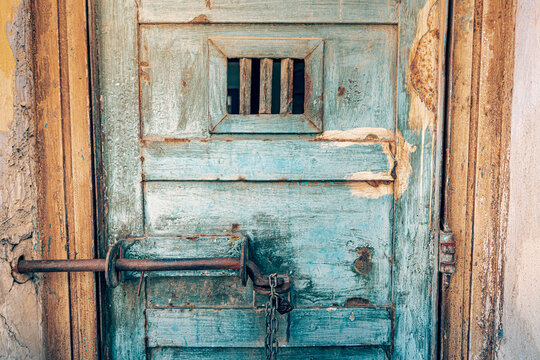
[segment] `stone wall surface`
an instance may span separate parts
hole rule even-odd
[[[13,273],[13,266],[17,258],[23,253],[27,256],[36,256],[38,240],[36,231],[37,207],[37,196],[35,176],[35,149],[34,126],[32,113],[33,103],[33,90],[31,44],[32,37],[30,15],[31,0],[1,0],[0,5],[0,359],[43,359],[41,307],[38,278],[33,279]]]

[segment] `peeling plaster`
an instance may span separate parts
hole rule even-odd
[[[0,203],[0,359],[43,359],[41,300],[37,280],[18,274],[14,274],[13,267],[19,254],[23,252],[33,258],[38,240],[36,228],[37,214],[37,198],[35,178],[35,146],[33,112],[33,96],[31,58],[31,27],[30,12],[31,0],[9,0],[0,2]]]
[[[21,0],[2,0],[0,3],[0,132],[7,132],[13,119],[14,88],[15,58],[11,48],[8,36],[12,36],[11,24],[15,15],[18,6]]]

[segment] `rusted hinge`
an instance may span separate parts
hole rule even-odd
[[[439,270],[443,275],[443,285],[448,286],[451,275],[456,271],[455,260],[455,254],[456,246],[453,231],[448,228],[439,230],[439,239],[440,243],[439,250]]]

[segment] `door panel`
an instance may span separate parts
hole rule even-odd
[[[144,138],[149,140],[158,138],[206,138],[213,112],[216,104],[224,105],[226,89],[224,80],[216,81],[219,77],[215,76],[209,85],[206,62],[224,62],[218,51],[208,51],[216,48],[207,42],[208,38],[237,37],[236,47],[242,46],[242,37],[265,39],[269,38],[288,39],[295,45],[296,37],[324,39],[323,80],[324,93],[323,110],[325,131],[365,128],[376,128],[371,133],[366,129],[364,135],[380,135],[374,131],[388,130],[384,134],[392,134],[395,129],[396,105],[395,101],[396,91],[397,30],[393,25],[360,25],[348,26],[314,25],[310,26],[289,25],[140,25],[140,63],[141,113]],[[361,134],[355,134],[354,140],[362,140]],[[301,57],[305,51],[301,48],[296,50]],[[231,53],[230,57],[235,58],[238,54]],[[210,119],[207,111],[211,111]]]
[[[390,305],[390,287],[391,275],[393,199],[391,195],[392,185],[386,185],[386,196],[375,192],[376,199],[357,195],[356,184],[332,182],[147,182],[145,186],[145,221],[149,234],[172,235],[183,233],[199,234],[203,232],[218,234],[231,231],[232,227],[251,239],[251,256],[264,272],[290,273],[294,278],[294,297],[297,305],[342,305],[350,298],[362,298],[374,305],[382,306]]]
[[[142,0],[140,8],[140,23],[187,23],[191,22],[232,23],[337,23],[396,23],[398,18],[398,2],[393,0],[346,0],[338,4],[331,0],[299,0],[292,2],[285,0],[275,0],[271,1],[259,0],[241,2],[233,0],[217,1],[208,3],[195,0]]]
[[[251,309],[147,309],[147,327],[148,347],[221,347],[262,347],[264,343],[265,324],[264,319],[264,309],[255,310]],[[291,315],[289,327],[282,326],[278,331],[278,339],[282,346],[301,347],[319,346],[323,347],[365,345],[389,345],[391,324],[388,309],[366,309],[362,308],[325,310],[300,308]]]
[[[337,359],[350,360],[384,360],[388,359],[383,349],[379,348],[365,347],[330,347],[292,348],[286,347],[279,350],[279,356],[284,359],[293,360],[333,360]],[[151,359],[161,360],[170,359],[179,360],[183,359],[192,360],[193,358],[202,359],[238,360],[239,359],[260,359],[264,358],[264,352],[262,348],[208,348],[204,349],[198,348],[176,348],[152,348],[150,355]]]
[[[344,359],[429,358],[434,348],[435,242],[430,232],[437,222],[437,163],[440,157],[440,144],[434,136],[439,123],[433,107],[439,70],[432,62],[438,48],[437,3],[418,1],[296,1],[236,1],[104,0],[97,3],[103,165],[105,174],[105,246],[125,239],[125,256],[135,258],[160,258],[237,256],[242,237],[250,239],[250,255],[264,273],[287,273],[292,282],[289,298],[297,308],[280,318],[280,354],[285,358]],[[108,290],[103,299],[106,354],[111,358],[193,358],[254,359],[263,356],[265,296],[256,294],[251,285],[243,287],[235,270],[196,272],[166,272],[146,274],[140,296],[136,295],[141,274],[128,273],[118,288]],[[271,87],[278,85],[281,99],[293,98],[280,88],[287,85],[303,98],[303,113],[280,111],[270,114]],[[241,114],[231,111],[232,82],[239,92],[248,77],[259,91],[250,93],[257,108]],[[233,82],[232,63],[236,61],[246,74]],[[300,72],[280,73],[295,61],[304,64]],[[284,82],[301,72],[301,86]]]

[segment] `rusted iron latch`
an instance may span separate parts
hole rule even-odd
[[[119,241],[109,248],[105,259],[44,260],[25,260],[21,257],[17,264],[17,272],[22,273],[51,272],[104,272],[107,286],[114,287],[122,280],[121,273],[129,271],[140,272],[142,277],[144,273],[155,271],[209,270],[218,270],[235,269],[240,270],[241,283],[246,286],[248,277],[252,280],[254,291],[258,293],[268,295],[270,291],[269,278],[261,272],[256,263],[249,259],[248,246],[248,240],[243,240],[239,257],[190,258],[168,259],[133,259],[123,258],[124,241]],[[288,275],[277,275],[275,293],[287,293],[290,289],[290,281]]]
[[[456,271],[455,258],[455,254],[456,246],[454,238],[454,233],[449,228],[445,228],[440,230],[439,235],[440,246],[439,247],[439,270],[443,275],[443,286],[448,286],[451,275]]]

